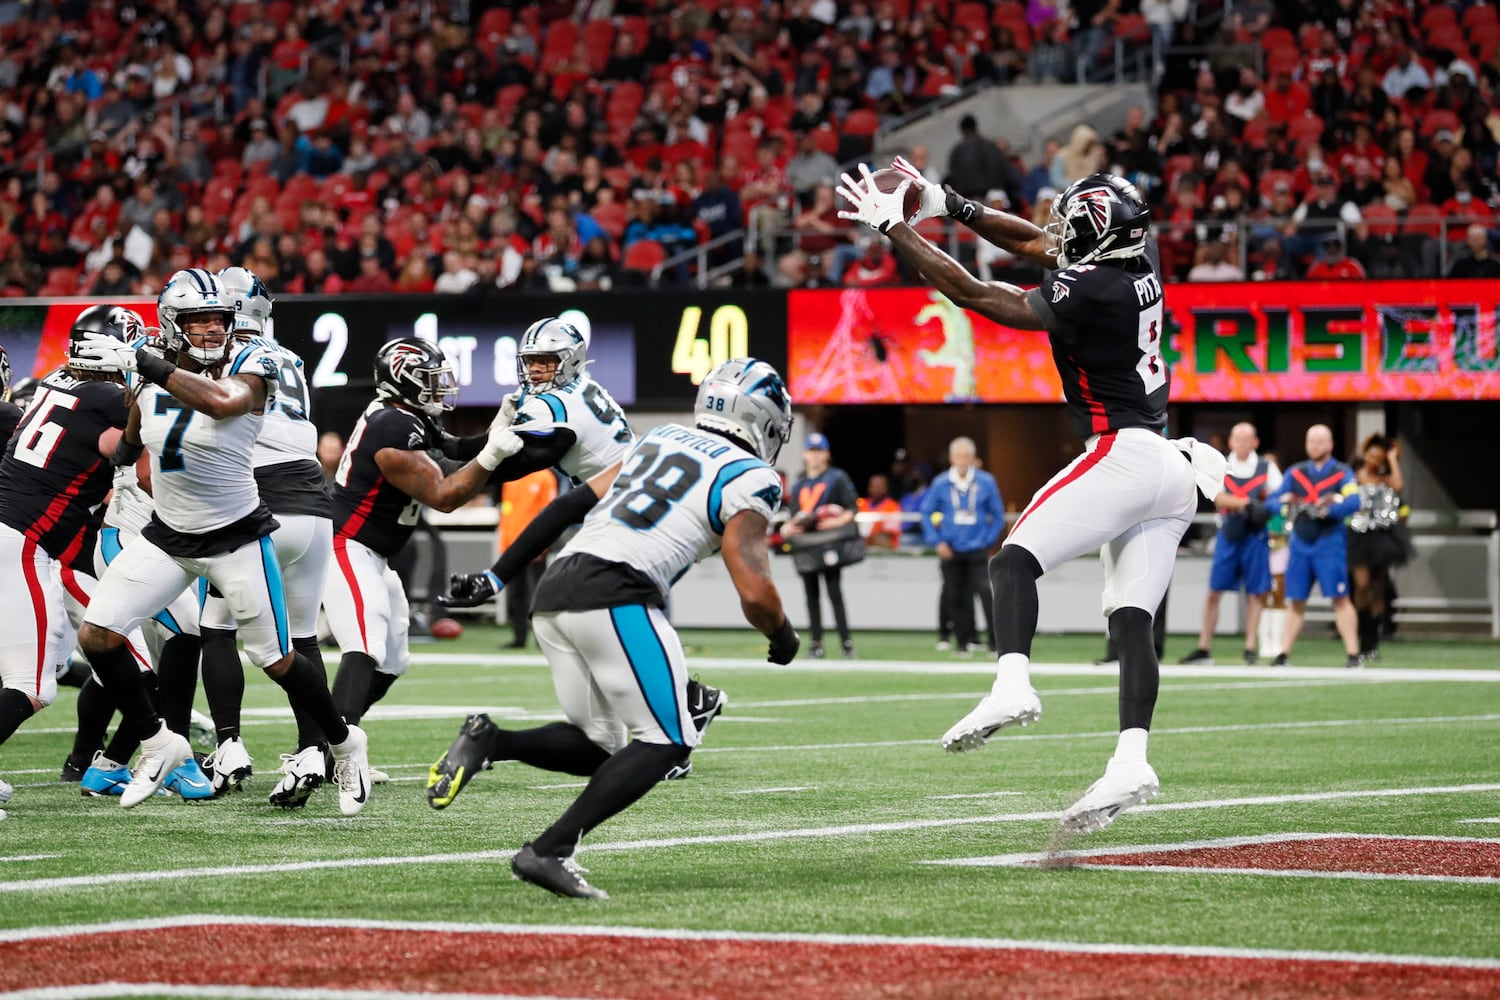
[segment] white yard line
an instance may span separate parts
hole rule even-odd
[[[1456,820],[1456,822],[1466,824],[1500,824],[1500,817],[1489,817],[1485,818],[1478,818],[1462,819]]]
[[[816,786],[782,786],[780,787],[771,787],[744,789],[730,790],[726,794],[743,795],[770,794],[777,793],[798,792],[814,790]]]
[[[969,948],[993,951],[1031,950],[1065,954],[1136,955],[1408,965],[1500,970],[1500,959],[1485,957],[1412,955],[1359,952],[1245,948],[1162,944],[1094,943],[1027,939],[906,936],[670,929],[626,926],[578,926],[390,921],[350,919],[290,918],[199,914],[104,923],[0,930],[0,943],[171,928],[200,929],[209,925],[364,929],[462,934],[504,934],[569,938],[623,938],[641,940],[758,942],[827,945]]]
[[[329,859],[307,861],[108,873],[91,875],[24,879],[0,882],[0,893],[49,892],[121,884],[292,872],[506,860],[514,853],[511,849],[467,852]],[[710,834],[588,844],[587,852],[651,850],[674,847],[827,838],[1006,823],[1054,821],[1060,816],[1057,811],[1033,811],[1029,812],[757,831],[731,834]],[[1463,794],[1500,791],[1500,784],[1467,784],[1459,785],[1335,791],[1159,803],[1136,807],[1135,814],[1376,798]]]

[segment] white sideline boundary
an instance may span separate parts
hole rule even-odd
[[[196,929],[206,925],[296,927],[318,929],[339,928],[474,934],[538,935],[581,938],[620,937],[639,940],[700,941],[738,941],[884,947],[894,946],[964,948],[992,951],[1029,950],[1068,954],[1128,955],[1327,962],[1500,970],[1500,958],[1390,954],[1362,952],[1248,948],[1188,945],[1071,942],[1043,939],[978,938],[737,931],[729,929],[697,930],[627,926],[580,926],[395,921],[198,914],[92,924],[31,927],[0,931],[0,943],[186,927]]]
[[[0,882],[0,894],[63,891],[133,883],[342,869],[508,860],[515,853],[510,848],[467,852],[347,858],[211,867],[120,872],[79,876],[44,877]],[[662,849],[675,847],[828,838],[1007,823],[1057,821],[1061,811],[1040,811],[801,828],[776,829],[728,834],[709,834],[589,844],[584,850],[591,853]],[[1131,811],[1135,814],[1276,805],[1357,799],[1500,792],[1500,784],[1457,785],[1318,792],[1146,804]]]

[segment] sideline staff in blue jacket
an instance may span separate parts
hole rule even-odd
[[[1333,436],[1329,426],[1318,424],[1308,429],[1304,445],[1308,459],[1289,468],[1283,479],[1281,497],[1292,525],[1288,567],[1285,576],[1285,592],[1288,603],[1284,652],[1273,661],[1273,666],[1287,665],[1294,644],[1302,627],[1314,577],[1325,597],[1331,601],[1338,632],[1346,647],[1346,667],[1362,667],[1358,649],[1356,614],[1349,595],[1347,567],[1345,519],[1359,508],[1358,484],[1350,467],[1332,458]]]
[[[964,654],[977,644],[974,601],[979,599],[985,616],[989,646],[993,652],[994,644],[990,586],[987,568],[989,550],[998,541],[1005,525],[1004,507],[994,476],[976,467],[976,446],[970,438],[958,437],[949,444],[950,468],[936,477],[923,498],[921,508],[924,542],[936,547],[940,560],[943,584],[940,602],[940,633],[947,634],[951,622],[957,650]]]

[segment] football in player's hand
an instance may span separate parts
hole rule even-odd
[[[454,619],[446,617],[435,620],[431,623],[430,630],[432,636],[437,639],[449,640],[459,638],[463,633],[463,626]]]
[[[912,179],[894,168],[886,168],[873,172],[873,180],[880,191],[888,193],[893,192],[903,183]],[[907,189],[903,201],[903,217],[909,220],[920,209],[921,195],[913,182]]]

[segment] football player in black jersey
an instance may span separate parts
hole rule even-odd
[[[0,448],[6,443],[20,420],[23,412],[20,407],[10,401],[10,391],[12,376],[12,368],[4,347],[0,344]]]
[[[852,208],[839,215],[868,225],[889,237],[897,253],[953,302],[1007,328],[1046,331],[1075,426],[1085,441],[1085,452],[1051,479],[1030,501],[990,565],[999,665],[991,694],[942,737],[945,748],[954,752],[977,748],[1003,727],[1039,720],[1042,706],[1029,678],[1030,650],[1038,619],[1037,577],[1077,556],[1099,549],[1105,569],[1104,612],[1120,655],[1120,738],[1103,776],[1062,817],[1063,828],[1076,833],[1103,829],[1123,810],[1154,797],[1160,784],[1146,757],[1147,737],[1157,693],[1159,668],[1152,642],[1152,616],[1170,579],[1176,548],[1196,509],[1194,465],[1164,435],[1170,376],[1162,356],[1163,300],[1157,245],[1148,231],[1149,208],[1133,184],[1104,172],[1076,181],[1055,200],[1047,229],[936,187],[900,158],[893,166],[908,177],[894,192],[882,193],[866,167],[860,181],[844,174],[840,192]],[[981,282],[911,228],[925,218],[953,216],[986,240],[1047,269],[1040,287],[1029,291],[1004,282]],[[920,208],[910,219],[904,218],[904,197],[911,186],[920,193]],[[1212,496],[1218,492],[1223,462],[1218,466],[1198,482]]]
[[[524,447],[502,411],[473,459],[448,474],[428,453],[442,446],[440,418],[452,408],[457,389],[452,370],[440,348],[414,337],[387,342],[375,356],[376,399],[369,405],[351,433],[334,480],[334,557],[324,594],[324,608],[342,655],[332,690],[340,712],[352,722],[357,721],[408,667],[408,603],[390,560],[412,535],[423,505],[449,512],[469,501],[485,487],[497,465]]]
[[[86,370],[71,364],[85,337],[101,328],[91,322],[78,322],[70,332],[66,364],[40,381],[31,405],[11,435],[0,463],[0,606],[7,608],[7,627],[0,631],[0,745],[28,718],[52,702],[56,694],[56,664],[68,651],[53,648],[52,624],[64,616],[63,597],[53,563],[72,564],[92,543],[90,513],[109,492],[113,470],[109,460],[119,442],[127,417],[123,370]],[[96,307],[82,314],[80,321],[107,307]]]

